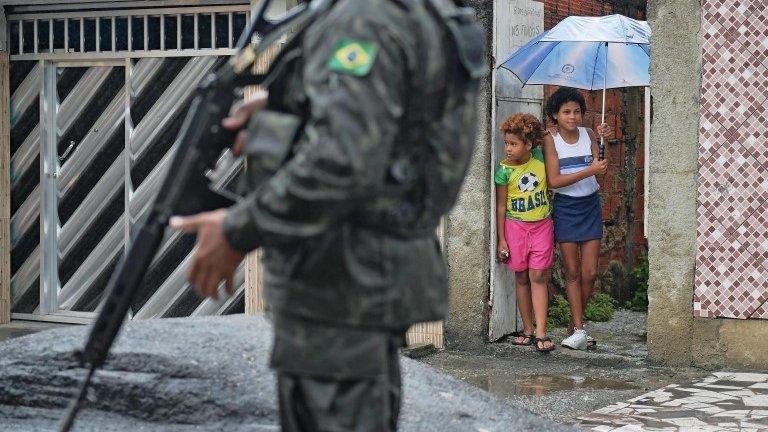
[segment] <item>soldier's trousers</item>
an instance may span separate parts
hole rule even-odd
[[[395,332],[357,329],[329,326],[318,323],[275,317],[276,334],[271,366],[276,369],[278,381],[278,394],[282,432],[386,432],[396,431],[401,399],[401,382],[398,350],[404,343],[405,330]]]

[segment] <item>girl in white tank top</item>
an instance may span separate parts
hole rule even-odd
[[[561,175],[573,173],[581,171],[590,167],[593,161],[592,148],[592,141],[585,127],[578,127],[579,139],[575,144],[570,144],[565,141],[560,134],[553,135],[553,137],[559,161]],[[561,188],[553,189],[555,193],[568,195],[575,197],[583,197],[593,194],[599,190],[599,186],[595,176],[591,176],[575,183]]]
[[[569,331],[573,333],[561,342],[562,346],[574,349],[585,349],[594,341],[587,334],[583,324],[583,311],[593,292],[598,270],[598,260],[600,253],[600,242],[603,235],[602,212],[598,191],[599,187],[595,175],[605,173],[607,166],[605,161],[593,161],[593,137],[588,129],[582,127],[586,104],[583,96],[575,89],[562,87],[549,97],[546,107],[546,115],[558,126],[559,132],[545,138],[544,148],[548,182],[554,193],[552,216],[554,224],[555,240],[560,246],[566,277],[566,292],[573,319]],[[597,131],[604,136],[612,134],[608,125],[601,125]],[[561,134],[568,136],[572,143],[566,142]]]

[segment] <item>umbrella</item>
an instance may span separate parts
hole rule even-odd
[[[602,123],[605,119],[605,97],[607,88],[649,86],[650,41],[651,31],[647,23],[616,14],[602,17],[567,17],[553,28],[538,35],[517,51],[498,67],[510,71],[518,77],[524,85],[539,84],[566,86],[589,90],[603,90]],[[604,156],[604,141],[601,137],[600,158]]]

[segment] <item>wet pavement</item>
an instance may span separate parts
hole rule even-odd
[[[41,322],[31,321],[20,321],[14,320],[7,324],[0,325],[0,342],[36,333],[40,331],[55,328],[67,327],[67,324],[61,324]]]
[[[589,351],[572,351],[559,346],[559,342],[565,335],[565,329],[553,329],[549,334],[558,345],[554,352],[542,355],[529,347],[517,347],[507,341],[487,345],[484,353],[469,353],[446,350],[420,360],[467,383],[504,397],[516,405],[560,423],[573,424],[578,422],[578,418],[598,409],[639,396],[668,385],[703,378],[709,373],[695,368],[669,368],[648,362],[645,335],[645,314],[623,311],[617,311],[612,321],[605,323],[588,323],[587,327],[590,334],[598,340],[598,349]]]

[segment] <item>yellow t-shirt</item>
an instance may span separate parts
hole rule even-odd
[[[532,152],[532,157],[525,164],[517,166],[510,165],[502,161],[496,170],[494,180],[496,185],[507,185],[507,193],[506,218],[530,222],[539,221],[549,217],[551,210],[551,205],[549,201],[545,165],[540,147],[536,147]]]

